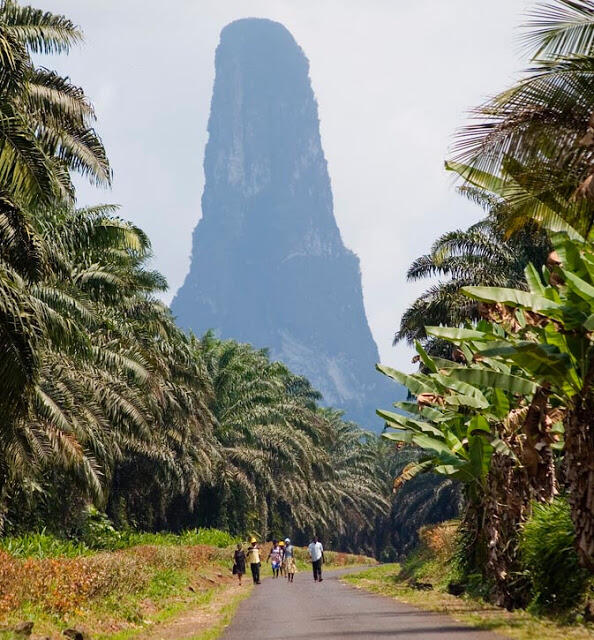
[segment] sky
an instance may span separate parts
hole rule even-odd
[[[153,266],[165,274],[171,287],[164,300],[168,303],[182,283],[189,266],[192,231],[201,216],[200,201],[204,183],[202,166],[214,73],[214,54],[222,27],[241,17],[266,17],[285,24],[310,60],[310,75],[319,106],[322,139],[332,183],[336,217],[345,244],[360,257],[366,313],[383,363],[412,371],[410,346],[391,344],[402,313],[428,283],[406,283],[406,270],[413,259],[426,252],[439,234],[474,223],[482,212],[457,194],[452,177],[442,169],[456,130],[468,120],[468,111],[513,82],[527,62],[519,42],[521,24],[532,0],[235,0],[31,0],[39,8],[66,15],[85,31],[85,43],[65,57],[40,59],[40,64],[61,71],[86,90],[98,114],[97,128],[107,148],[114,172],[113,189],[104,192],[80,182],[78,190],[79,204],[119,203],[121,216],[141,226],[151,237],[154,253]]]

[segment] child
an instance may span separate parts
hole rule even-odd
[[[273,578],[278,578],[280,570],[281,562],[281,550],[278,544],[277,540],[273,540],[272,547],[267,559],[270,559],[273,573]]]

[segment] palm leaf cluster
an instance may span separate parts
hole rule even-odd
[[[337,541],[351,541],[388,507],[383,487],[376,478],[375,441],[335,412],[318,408],[319,394],[304,380],[250,346],[219,340],[209,333],[201,339],[183,334],[158,296],[168,286],[161,274],[150,269],[151,245],[143,231],[120,217],[112,205],[75,209],[74,173],[98,185],[109,185],[111,173],[105,150],[94,129],[95,113],[84,92],[62,76],[35,64],[31,55],[66,53],[83,38],[79,29],[66,18],[4,0],[0,1],[0,389],[0,527],[17,529],[45,526],[75,534],[86,505],[93,502],[120,525],[155,530],[214,523],[240,534],[248,531],[308,534],[314,530]]]
[[[525,587],[518,564],[518,536],[534,502],[549,502],[561,488],[567,490],[575,534],[575,549],[582,565],[594,571],[594,479],[591,454],[594,449],[592,329],[594,259],[592,255],[594,148],[594,95],[591,81],[594,70],[594,3],[590,0],[557,0],[538,4],[524,38],[532,56],[531,66],[522,80],[475,110],[473,122],[458,133],[454,160],[445,165],[464,179],[463,191],[488,204],[488,218],[465,232],[454,232],[439,239],[429,254],[414,262],[409,277],[446,276],[450,278],[421,297],[406,314],[397,337],[416,342],[421,371],[412,375],[382,368],[384,373],[407,385],[415,401],[399,405],[404,414],[380,411],[390,429],[385,437],[425,450],[426,456],[401,470],[397,486],[429,470],[464,483],[467,504],[463,523],[470,571],[479,571],[494,587],[494,598],[510,607],[525,602]]]
[[[474,111],[474,121],[458,133],[455,149],[456,161],[465,164],[464,177],[471,182],[479,181],[491,192],[504,193],[508,209],[505,218],[507,230],[514,230],[534,220],[554,224],[568,223],[585,237],[589,238],[594,220],[592,203],[594,164],[594,94],[591,81],[594,70],[594,49],[591,36],[594,22],[594,3],[590,0],[556,0],[539,4],[526,28],[525,44],[532,53],[532,62],[523,79],[509,89],[502,92]]]
[[[208,333],[196,346],[207,371],[212,394],[210,410],[214,418],[214,434],[220,449],[220,458],[215,470],[216,483],[205,491],[210,497],[209,524],[237,531],[255,530],[266,539],[272,533],[279,536],[288,527],[297,535],[308,536],[315,530],[326,539],[353,541],[357,533],[368,527],[372,519],[388,509],[387,496],[377,476],[377,461],[370,439],[356,425],[343,421],[340,412],[318,408],[319,395],[305,379],[294,375],[281,363],[270,361],[266,353],[232,341],[219,341]]]
[[[439,278],[438,282],[432,285],[405,310],[393,342],[404,340],[411,344],[420,339],[433,354],[443,350],[443,343],[427,337],[425,325],[459,325],[469,321],[477,321],[480,317],[478,304],[461,293],[462,287],[471,285],[504,286],[525,288],[524,270],[529,262],[539,265],[544,264],[550,248],[547,236],[532,226],[526,227],[509,235],[502,223],[502,215],[507,207],[504,200],[478,187],[471,186],[460,189],[463,193],[488,209],[487,217],[465,230],[457,230],[445,233],[434,242],[429,253],[419,257],[410,265],[406,278],[411,281]]]

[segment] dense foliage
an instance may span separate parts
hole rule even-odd
[[[113,205],[76,209],[72,176],[76,173],[101,186],[110,184],[111,172],[104,147],[94,129],[94,111],[83,90],[72,85],[68,79],[36,65],[32,55],[65,53],[82,38],[81,31],[66,18],[1,0],[0,11],[0,388],[0,531],[13,534],[41,530],[84,539],[109,538],[133,531],[181,530],[214,525],[234,534],[290,534],[298,540],[315,531],[332,545],[373,549],[375,541],[368,528],[389,509],[389,494],[380,477],[379,443],[336,412],[318,407],[319,394],[304,380],[248,345],[218,340],[211,333],[200,338],[184,335],[157,296],[168,286],[162,276],[148,267],[151,254],[150,241],[139,228],[119,217]]]
[[[569,506],[565,500],[558,498],[550,503],[536,505],[529,519],[523,527],[520,546],[523,566],[527,572],[530,580],[532,597],[531,604],[536,610],[545,611],[570,609],[578,602],[588,580],[588,572],[580,566],[574,544],[575,534]]]
[[[489,218],[465,231],[456,231],[439,239],[430,253],[415,262],[408,275],[414,277],[438,274],[451,278],[425,293],[404,316],[397,338],[415,339],[421,371],[410,375],[380,366],[382,372],[407,386],[414,401],[396,404],[404,413],[381,411],[389,429],[384,437],[423,449],[426,455],[406,466],[396,480],[396,488],[428,471],[462,482],[466,502],[460,534],[466,581],[478,575],[494,600],[509,607],[532,603],[560,608],[577,606],[584,595],[587,572],[594,573],[594,320],[594,274],[592,165],[594,96],[590,80],[594,61],[594,3],[590,0],[557,0],[537,7],[526,42],[536,50],[527,77],[476,110],[477,121],[459,132],[456,160],[446,165],[464,179],[464,189],[489,206]],[[569,508],[555,497],[565,492]]]

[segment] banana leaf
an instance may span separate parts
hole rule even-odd
[[[418,396],[422,393],[433,393],[439,395],[443,393],[443,388],[436,384],[432,379],[427,376],[417,375],[410,375],[396,370],[390,367],[379,364],[377,364],[376,369],[385,375],[393,379],[408,388],[411,393]]]
[[[536,383],[526,378],[482,368],[467,368],[463,369],[455,369],[448,371],[447,376],[474,386],[484,388],[498,388],[513,394],[528,395],[534,393],[538,387]]]
[[[497,338],[494,334],[473,329],[449,327],[426,326],[425,330],[428,335],[455,343],[469,341],[489,341]]]
[[[527,310],[547,315],[545,312],[552,312],[561,309],[561,305],[541,295],[520,290],[500,287],[469,286],[461,288],[461,292],[473,299],[484,302],[493,303],[499,303],[509,306],[525,308]]]

